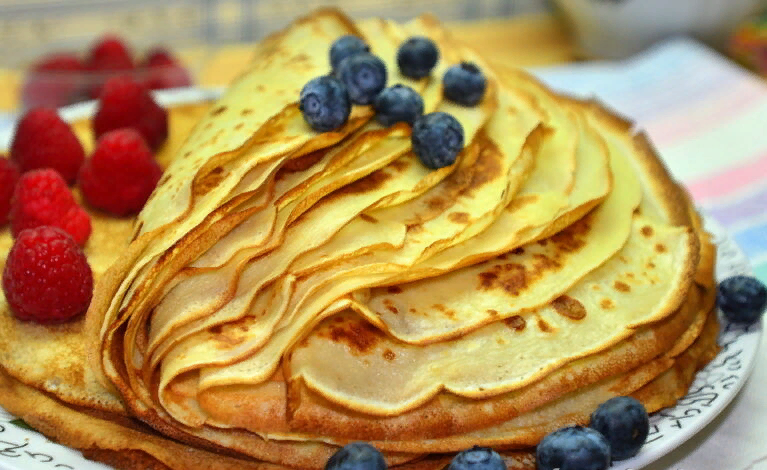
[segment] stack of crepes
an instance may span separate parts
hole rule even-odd
[[[377,19],[354,23],[337,11],[320,10],[259,44],[251,66],[196,126],[135,223],[110,268],[94,266],[98,280],[86,323],[44,335],[4,318],[8,347],[3,348],[3,405],[62,443],[84,450],[89,457],[127,468],[321,468],[341,444],[366,440],[383,451],[390,466],[431,469],[443,467],[456,452],[476,444],[500,449],[511,468],[535,468],[531,450],[546,433],[568,424],[587,423],[590,412],[610,397],[631,394],[653,412],[683,397],[695,371],[717,353],[714,306],[714,248],[684,190],[671,179],[644,136],[600,105],[556,95],[523,72],[495,67],[459,43],[429,15],[403,24]],[[447,111],[462,123],[467,144],[454,165],[436,170],[426,168],[411,149],[409,125],[381,126],[374,121],[371,107],[355,107],[347,124],[335,132],[316,133],[306,125],[296,102],[303,84],[330,71],[328,52],[333,41],[346,34],[360,35],[388,66],[388,87],[400,82],[422,93],[426,112]],[[478,63],[489,78],[487,93],[480,105],[465,108],[443,98],[441,78],[446,67],[466,60]],[[413,35],[427,36],[439,45],[440,61],[430,77],[416,82],[399,74],[395,55],[400,44]]]

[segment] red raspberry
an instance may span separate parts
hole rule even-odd
[[[124,71],[133,69],[134,67],[132,55],[127,45],[119,37],[111,35],[105,35],[91,47],[88,63],[89,69],[93,71],[103,72],[106,71]]]
[[[80,176],[80,188],[87,202],[92,206],[120,216],[139,212],[146,202],[161,176],[162,171],[141,136],[135,130],[125,128],[106,133],[99,140],[92,156],[83,167]]]
[[[69,53],[56,53],[44,57],[41,61],[33,65],[25,81],[22,92],[22,98],[26,107],[36,107],[40,106],[59,107],[70,104],[76,100],[85,69],[84,65],[76,55]]]
[[[148,73],[147,84],[150,89],[164,89],[190,86],[192,82],[187,70],[178,62],[168,50],[158,47],[149,52],[145,61],[144,65],[150,69]]]
[[[127,72],[134,69],[134,65],[132,55],[127,45],[119,37],[111,35],[105,35],[96,43],[91,47],[87,65],[88,70],[95,73],[88,91],[90,98],[94,99],[99,97],[102,91],[105,81],[115,72]]]
[[[91,232],[90,217],[84,209],[77,204],[72,194],[64,181],[56,171],[51,169],[42,169],[23,174],[17,183],[12,199],[10,216],[11,222],[11,230],[14,237],[18,237],[23,230],[46,225],[58,227],[68,233],[79,245],[84,245]]]
[[[153,151],[157,150],[167,138],[168,132],[167,112],[155,102],[147,88],[143,85],[128,77],[116,77],[107,81],[102,92],[98,110],[93,120],[93,129],[97,138],[110,131],[124,127],[132,128],[139,132]]]
[[[93,278],[91,269],[82,250],[68,234],[56,227],[43,226],[22,231],[19,235],[10,251],[3,271],[2,284],[5,296],[15,316],[22,320],[30,320],[40,323],[60,323],[71,319],[85,312],[91,301],[93,290]]]
[[[61,71],[70,72],[75,71],[77,72],[85,70],[84,64],[83,63],[78,56],[72,53],[60,52],[62,53],[54,53],[43,57],[39,62],[35,63],[31,68],[35,71]]]
[[[19,171],[16,165],[11,161],[0,155],[0,227],[4,225],[8,222],[8,216],[10,211],[12,195],[16,184],[19,178]]]
[[[24,114],[19,123],[11,143],[10,156],[19,166],[22,172],[44,168],[52,168],[59,172],[68,183],[74,183],[85,156],[82,145],[68,124],[62,120],[54,109],[46,108],[35,108]]]
[[[147,55],[145,61],[145,66],[151,67],[173,65],[177,63],[176,59],[174,57],[170,52],[170,51],[162,47],[155,47],[147,52]]]

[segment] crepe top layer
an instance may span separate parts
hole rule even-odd
[[[615,348],[644,326],[666,319],[676,312],[691,284],[699,249],[687,218],[673,208],[677,195],[659,163],[623,125],[591,106],[556,96],[522,73],[497,69],[457,43],[430,16],[402,26],[378,20],[354,24],[338,14],[325,11],[299,21],[258,47],[256,64],[198,126],[179,155],[170,169],[169,183],[160,186],[140,218],[132,245],[100,282],[88,318],[94,367],[120,392],[130,410],[164,432],[200,438],[227,447],[248,447],[250,441],[206,413],[197,398],[214,389],[266,387],[282,363],[289,386],[305,387],[348,412],[390,417],[408,413],[445,393],[481,401],[532,386],[573,360]],[[356,108],[348,125],[336,132],[320,134],[309,131],[296,110],[298,91],[307,80],[328,71],[327,52],[335,38],[350,33],[361,35],[388,66],[393,82],[406,83],[424,95],[427,110],[450,111],[464,126],[467,144],[454,166],[428,172],[411,152],[408,126],[381,127],[369,122],[370,108]],[[486,96],[477,107],[461,107],[443,98],[439,81],[442,69],[467,59],[480,64],[490,80]],[[396,74],[397,45],[411,35],[427,35],[439,45],[442,59],[432,77],[416,83]],[[232,125],[232,111],[259,99],[259,116]],[[355,342],[354,324],[368,325],[377,340],[368,347]],[[282,438],[307,440],[297,433]]]

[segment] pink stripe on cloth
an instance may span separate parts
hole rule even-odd
[[[767,149],[764,154],[752,160],[745,164],[702,179],[687,183],[687,186],[695,199],[701,201],[725,196],[742,188],[750,186],[760,182],[767,185]]]
[[[693,138],[697,135],[707,132],[711,129],[722,126],[726,122],[746,113],[750,109],[767,101],[767,88],[748,81],[744,81],[729,87],[722,88],[718,94],[691,106],[680,106],[668,113],[639,124],[647,130],[653,141],[662,146],[672,145],[681,140]]]

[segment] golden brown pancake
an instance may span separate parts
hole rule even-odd
[[[403,25],[376,19],[354,23],[338,11],[320,9],[258,45],[254,65],[201,118],[185,139],[175,126],[166,176],[136,221],[94,215],[94,233],[85,249],[98,281],[87,318],[54,327],[18,322],[0,296],[0,404],[54,439],[118,468],[321,468],[338,447],[354,440],[368,440],[383,451],[390,467],[412,470],[442,469],[458,451],[477,444],[498,448],[512,469],[534,469],[532,449],[546,433],[568,424],[584,424],[598,404],[617,395],[635,395],[651,412],[673,404],[687,389],[695,372],[716,354],[714,248],[687,194],[670,177],[644,134],[634,135],[631,123],[597,103],[556,95],[522,72],[496,67],[457,42],[431,15]],[[427,109],[452,112],[464,126],[468,143],[454,165],[431,172],[422,167],[411,148],[408,125],[383,128],[372,121],[369,107],[356,107],[348,124],[335,132],[315,133],[303,122],[295,102],[303,83],[329,70],[327,50],[344,33],[362,36],[389,66],[391,83],[406,83],[423,95]],[[461,107],[443,98],[439,77],[447,66],[466,60],[479,63],[490,79],[487,94],[477,107]],[[441,60],[431,78],[413,82],[396,74],[396,46],[414,33],[429,36],[440,46]]]

